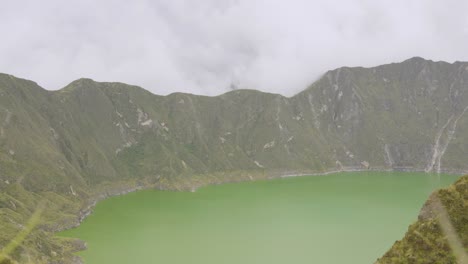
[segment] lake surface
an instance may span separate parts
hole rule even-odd
[[[403,237],[409,224],[416,220],[420,208],[433,190],[448,185],[456,180],[458,176],[411,173],[354,172],[317,176],[310,176],[203,187],[194,193],[147,190],[108,199],[99,203],[92,214],[78,228],[62,232],[61,236],[76,237],[87,241],[88,249],[78,254],[89,264],[117,263],[209,264],[228,263],[260,264],[287,263],[372,263],[390,248],[394,241]]]

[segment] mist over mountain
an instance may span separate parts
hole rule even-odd
[[[291,96],[320,77],[325,71],[343,66],[374,66],[403,60],[415,55],[434,60],[443,60],[451,63],[457,60],[468,61],[468,22],[466,13],[468,2],[461,0],[411,0],[374,1],[364,0],[296,0],[287,2],[278,0],[206,0],[199,2],[184,0],[141,0],[131,4],[123,0],[70,0],[65,2],[57,0],[36,1],[32,0],[3,1],[0,11],[0,31],[6,35],[0,43],[0,71],[36,81],[44,88],[57,90],[76,78],[85,77],[100,81],[116,81],[139,85],[154,93],[165,95],[174,92],[187,92],[206,95],[216,95],[226,92],[231,82],[239,82],[242,87]]]
[[[159,96],[138,87],[119,83],[96,82],[90,79],[79,79],[57,91],[47,91],[34,82],[0,73],[0,246],[6,245],[18,233],[41,204],[45,204],[39,225],[10,256],[21,262],[28,257],[55,262],[79,261],[70,252],[83,246],[77,241],[53,237],[53,232],[78,224],[94,202],[107,196],[141,188],[153,188],[177,190],[193,190],[205,184],[278,177],[285,174],[374,169],[468,173],[468,150],[468,62],[436,62],[416,57],[404,61],[371,68],[344,67],[329,71],[303,91],[291,97],[251,90],[238,89],[213,97],[181,93]]]

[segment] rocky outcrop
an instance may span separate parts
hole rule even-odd
[[[434,192],[429,198],[422,208],[417,222],[410,226],[406,234],[402,240],[396,242],[390,250],[380,259],[376,262],[377,264],[394,263],[455,263],[464,264],[468,262],[468,176],[464,176],[451,186],[447,188]]]

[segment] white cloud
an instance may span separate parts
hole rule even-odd
[[[303,89],[327,70],[343,66],[370,66],[403,60],[413,56],[420,56],[430,59],[451,61],[468,59],[468,2],[463,0],[385,0],[381,1],[361,0],[318,0],[314,1],[298,0],[285,1],[273,0],[188,0],[126,1],[122,0],[94,1],[90,0],[70,1],[51,0],[31,1],[4,1],[0,10],[0,31],[2,35],[0,42],[0,71],[31,79],[49,89],[57,89],[80,77],[92,78],[98,81],[118,81],[138,85],[159,94],[181,91],[212,95],[226,91],[232,82],[244,88],[251,88],[291,95]]]

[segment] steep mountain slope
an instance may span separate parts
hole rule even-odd
[[[466,156],[468,152],[468,117],[465,113],[468,106],[468,63],[458,62],[452,64],[413,58],[404,62],[371,68],[342,68],[327,72],[320,80],[292,98],[250,90],[238,90],[214,97],[177,93],[166,96],[155,95],[138,87],[117,83],[100,83],[85,79],[76,80],[60,91],[46,91],[33,82],[0,73],[0,224],[0,246],[7,245],[21,231],[38,208],[43,208],[38,221],[22,245],[9,252],[2,252],[5,257],[25,262],[30,258],[46,261],[71,261],[70,249],[81,246],[78,242],[54,238],[51,232],[75,225],[93,202],[106,196],[138,188],[149,187],[168,189],[192,189],[204,184],[279,176],[283,173],[304,172],[317,172],[371,168],[385,170],[468,171]]]

